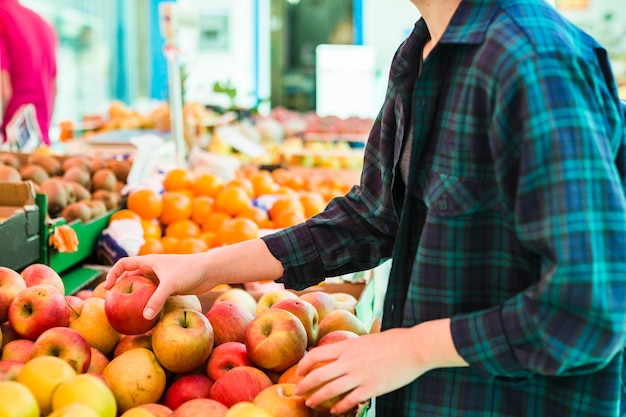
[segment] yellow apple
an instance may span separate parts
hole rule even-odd
[[[266,388],[257,394],[253,401],[254,404],[270,413],[274,417],[314,417],[316,412],[306,406],[304,397],[295,394],[296,383],[280,383],[274,384]]]
[[[351,331],[360,336],[368,333],[367,329],[357,316],[347,310],[341,309],[336,309],[329,313],[319,322],[318,329],[318,340],[319,340],[331,331],[342,330],[346,330]]]
[[[159,402],[166,385],[166,377],[164,369],[157,360],[153,352],[144,348],[135,348],[126,351],[113,358],[105,368],[102,374],[110,386],[117,401],[118,407],[121,413],[139,405],[148,403]]]
[[[245,290],[241,288],[234,287],[229,289],[228,289],[221,294],[215,299],[214,304],[221,301],[230,301],[239,303],[245,307],[252,315],[256,315],[257,301],[252,294]]]
[[[124,412],[120,417],[154,417],[154,415],[149,411],[143,408],[138,407],[134,407]]]
[[[72,403],[64,406],[60,408],[48,415],[48,417],[100,417],[97,412],[90,407],[81,403]]]
[[[199,312],[203,312],[202,304],[198,296],[191,294],[186,295],[171,295],[167,297],[166,301],[162,310],[163,311],[163,315],[170,311],[177,309],[187,309],[194,310]]]
[[[89,366],[87,372],[89,372],[101,374],[106,366],[110,361],[106,355],[105,355],[97,349],[91,346],[91,358]]]
[[[59,385],[77,375],[73,367],[67,361],[55,356],[41,356],[32,359],[25,363],[17,377],[17,381],[25,385],[34,395],[37,401],[41,414],[46,415],[50,413],[52,409],[52,397],[53,393]]]
[[[250,402],[241,402],[232,406],[226,414],[225,417],[273,417],[270,413]]]
[[[59,385],[53,393],[52,398],[52,410],[56,411],[72,403],[80,403],[89,407],[98,414],[99,417],[116,417],[117,413],[117,409],[116,400],[106,381],[100,376],[93,374],[79,374],[67,380]]]
[[[335,302],[335,309],[343,309],[355,314],[356,310],[356,306],[358,302],[358,299],[352,295],[348,293],[338,292],[340,293],[334,293],[330,294]]]
[[[295,293],[289,290],[283,288],[279,288],[265,292],[259,298],[256,309],[256,315],[268,309],[274,304],[283,299],[295,298],[299,297]]]
[[[115,330],[111,325],[105,312],[105,303],[103,298],[92,297],[83,301],[82,305],[76,310],[79,315],[77,318],[70,322],[69,327],[79,332],[87,341],[89,345],[97,349],[106,355],[112,352],[121,337],[120,333]]]
[[[32,392],[23,384],[13,381],[2,381],[0,384],[0,416],[17,417],[39,417],[40,413],[38,403]]]

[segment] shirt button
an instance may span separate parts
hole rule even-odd
[[[447,199],[443,198],[439,200],[438,199],[437,205],[438,209],[442,211],[444,211],[448,209],[448,204]]]

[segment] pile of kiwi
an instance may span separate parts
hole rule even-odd
[[[50,154],[36,153],[25,155],[19,155],[9,152],[0,154],[0,181],[18,182],[23,181],[31,181],[37,193],[46,194],[48,201],[48,211],[47,215],[51,218],[64,217],[68,223],[77,220],[85,222],[102,215],[108,211],[120,207],[122,200],[120,191],[125,184],[132,162],[128,160],[107,159],[82,156],[74,156],[58,157]]]

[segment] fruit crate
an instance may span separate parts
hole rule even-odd
[[[11,183],[7,182],[0,182],[0,217],[4,218],[0,222],[0,265],[16,270],[20,270],[32,263],[36,262],[39,257],[40,238],[40,218],[41,210],[35,203],[35,194],[33,186],[30,182]]]
[[[109,210],[102,215],[92,219],[85,223],[78,220],[68,223],[64,218],[46,219],[47,207],[47,196],[44,194],[36,194],[36,203],[39,208],[40,222],[40,241],[39,262],[49,265],[56,271],[61,274],[92,257],[96,252],[97,242],[103,231],[107,226],[111,217],[118,209]],[[72,252],[62,253],[50,246],[49,241],[50,237],[54,232],[55,228],[62,225],[67,225],[75,231],[79,242],[77,251]]]

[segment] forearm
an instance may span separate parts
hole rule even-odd
[[[450,318],[442,319],[424,322],[412,327],[410,330],[412,334],[410,338],[413,342],[414,350],[414,359],[430,370],[438,368],[457,367],[469,366],[468,364],[459,354],[454,344],[450,327]]]
[[[283,273],[283,267],[280,261],[275,258],[268,249],[265,243],[259,239],[255,239],[219,248],[212,249],[201,256],[199,268],[210,274],[210,280],[214,282],[225,283],[241,283],[268,280],[274,280],[280,278]]]

